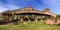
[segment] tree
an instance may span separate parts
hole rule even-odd
[[[56,15],[56,19],[60,19],[60,15]]]
[[[0,20],[1,18],[1,13],[0,15]]]

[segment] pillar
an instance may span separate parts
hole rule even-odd
[[[41,22],[43,17],[44,16],[41,16]]]
[[[54,17],[51,16],[51,20],[54,20]]]
[[[17,18],[15,14],[15,17],[12,19],[16,19]]]
[[[41,20],[42,22],[42,19]]]
[[[21,17],[21,22],[23,22],[23,19]]]
[[[35,22],[37,22],[37,18],[35,18]]]
[[[28,22],[30,22],[30,19],[28,19]]]
[[[53,17],[51,17],[51,20],[53,20]]]

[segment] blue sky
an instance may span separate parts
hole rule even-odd
[[[22,8],[27,6],[31,6],[35,9],[40,10],[44,10],[46,8],[50,8],[50,11],[55,14],[60,14],[60,0],[0,0],[0,12],[7,10],[12,10]]]

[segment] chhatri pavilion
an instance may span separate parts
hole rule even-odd
[[[9,16],[9,17],[13,15],[14,15],[14,19],[17,19],[22,22],[25,21],[30,21],[28,22],[33,21],[37,21],[35,22],[40,21],[47,19],[54,19],[55,17],[55,16],[52,12],[51,13],[49,8],[44,9],[43,11],[34,9],[35,8],[29,7],[24,7],[24,8],[13,10],[15,11],[11,11],[9,14],[8,12],[4,14],[2,12],[2,16],[7,17],[5,16]],[[10,18],[11,20],[13,19],[11,18]],[[11,14],[10,15],[10,13],[11,13]]]

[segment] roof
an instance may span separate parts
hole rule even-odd
[[[36,10],[31,7],[23,7],[25,8],[18,9],[14,12],[15,14],[26,13],[34,13],[45,14],[53,16],[55,15],[50,12],[45,12],[46,9],[49,10],[51,10],[49,8],[44,9],[44,11],[42,11]]]
[[[16,14],[25,13],[34,13],[45,14],[53,16],[56,16],[54,14],[50,12],[46,12],[45,10],[47,9],[47,10],[51,10],[48,8],[44,9],[44,10],[44,11],[33,9],[32,7],[28,6],[29,7],[25,7],[20,9],[12,10],[12,12]],[[8,12],[7,10],[6,12]]]

